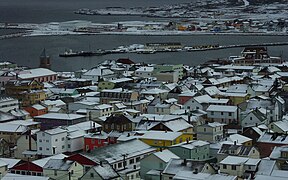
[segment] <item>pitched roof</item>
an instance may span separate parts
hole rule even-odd
[[[167,149],[165,150],[154,153],[153,154],[160,159],[166,163],[167,163],[171,160],[170,159],[174,158],[175,159],[180,159],[179,157]]]
[[[229,136],[228,139],[228,140],[232,140],[230,141],[235,142],[236,141],[238,143],[242,144],[249,141],[252,141],[252,139],[242,135],[238,134],[233,134]]]
[[[232,156],[228,156],[220,162],[220,164],[224,164],[237,165],[244,164],[245,162],[249,160],[249,158],[243,157]]]
[[[210,105],[207,109],[207,111],[211,111],[224,112],[236,112],[237,110],[237,106],[233,106],[217,105]]]
[[[143,139],[158,140],[165,140],[172,141],[178,137],[182,135],[182,133],[180,132],[173,132],[157,131],[146,131],[144,135],[139,137],[139,139]]]
[[[107,160],[110,164],[111,163],[123,160],[123,155],[125,154],[127,158],[139,155],[150,152],[154,152],[156,149],[139,140],[129,140],[131,141],[127,141],[99,148],[95,149],[89,153],[82,153],[86,156],[96,162]]]
[[[67,160],[61,159],[51,159],[44,165],[43,169],[59,170],[63,171],[63,170],[65,171],[70,169],[74,162],[74,161]]]
[[[57,73],[49,69],[43,68],[34,68],[36,69],[32,69],[21,71],[18,76],[21,79],[28,79],[40,77],[45,76],[53,75],[57,75]]]
[[[119,177],[120,177],[118,173],[114,170],[110,164],[106,163],[103,163],[99,165],[93,167],[93,170],[103,179],[113,179]]]

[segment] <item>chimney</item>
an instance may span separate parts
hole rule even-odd
[[[186,143],[189,144],[189,140],[190,139],[186,138]]]
[[[191,115],[189,113],[188,118],[188,123],[191,124]]]
[[[187,165],[187,159],[184,159],[182,165],[185,166]]]
[[[130,133],[129,134],[128,132],[127,137],[130,137]]]
[[[198,174],[198,168],[195,168],[194,172],[192,173],[194,174]]]
[[[31,130],[30,128],[28,132],[29,134],[29,149],[31,152],[32,147],[31,138]]]
[[[102,161],[101,162],[100,160],[99,165],[102,166]]]

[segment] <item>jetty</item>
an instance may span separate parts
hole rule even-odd
[[[178,43],[177,48],[165,48],[153,47],[153,48],[142,45],[137,45],[140,47],[134,47],[136,45],[125,46],[121,46],[112,50],[101,50],[101,53],[98,49],[97,52],[90,52],[82,51],[72,52],[72,50],[69,51],[71,52],[65,52],[61,54],[58,55],[61,57],[68,57],[81,56],[85,57],[90,56],[101,56],[109,54],[131,53],[144,54],[166,53],[173,52],[186,52],[205,51],[216,50],[234,48],[246,47],[269,46],[283,46],[288,45],[288,42],[275,42],[271,43],[267,43],[247,44],[225,45],[218,45],[220,44],[212,45],[202,45],[188,46],[184,46],[180,47],[182,43]]]

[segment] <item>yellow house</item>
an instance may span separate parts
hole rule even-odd
[[[25,107],[28,106],[38,103],[43,100],[45,100],[46,96],[44,89],[44,85],[41,83],[35,80],[12,80],[8,81],[5,87],[5,93],[9,96],[16,98],[21,102],[21,106]]]
[[[166,148],[169,146],[170,146],[181,143],[187,140],[192,140],[193,138],[193,134],[191,133],[174,132],[162,131],[147,131],[143,136],[139,137],[140,140],[149,145],[154,147],[161,148]]]
[[[71,180],[78,180],[81,176],[82,178],[84,170],[83,166],[75,161],[72,161],[64,159],[51,159],[44,165],[43,169],[43,173],[45,177],[46,176],[52,179]]]
[[[220,97],[225,98],[229,98],[229,99],[231,103],[231,105],[234,105],[235,106],[249,99],[250,95],[246,93],[247,94],[241,93],[223,93],[223,95],[221,94],[222,95],[217,95],[217,97],[222,98]]]

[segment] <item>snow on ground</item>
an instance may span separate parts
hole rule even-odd
[[[244,6],[249,6],[250,5],[249,1],[245,0],[243,0],[244,4]]]

